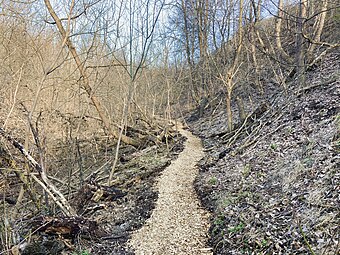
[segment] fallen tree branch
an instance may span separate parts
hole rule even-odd
[[[41,179],[41,181],[33,172],[29,175],[45,190],[59,207],[63,212],[67,216],[75,216],[76,214],[75,210],[71,206],[63,195],[48,179],[40,164],[25,150],[24,146],[6,132],[4,129],[0,128],[0,135],[2,136],[24,155],[24,156],[29,162],[37,171]]]
[[[43,232],[49,235],[57,235],[62,236],[68,238],[74,238],[80,234],[85,235],[89,235],[94,237],[103,234],[96,221],[87,219],[81,216],[65,217],[54,217],[42,216],[33,220],[31,224],[35,227],[37,232]]]
[[[319,83],[315,84],[299,89],[298,94],[297,92],[297,96],[298,96],[309,90],[313,89],[317,87],[319,87],[326,86],[335,82],[340,79],[338,74],[334,74],[334,75],[327,79]]]
[[[82,82],[82,87],[85,91],[88,97],[94,105],[105,128],[108,132],[111,135],[118,140],[119,135],[118,131],[112,127],[111,121],[106,114],[101,102],[95,94],[93,89],[91,85],[89,76],[86,71],[86,67],[80,57],[76,48],[69,35],[69,31],[66,30],[63,24],[61,19],[60,19],[55,11],[52,6],[51,1],[47,0],[44,0],[45,5],[49,13],[54,21],[61,36],[64,42],[72,56],[77,66],[77,68],[80,74],[80,79]],[[124,143],[132,145],[136,147],[140,147],[140,142],[134,139],[124,135],[121,135],[121,139]],[[67,22],[70,22],[72,17],[70,15]],[[72,2],[71,11],[74,6],[74,2]]]

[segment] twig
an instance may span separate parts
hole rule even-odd
[[[308,248],[312,255],[316,255],[307,239],[305,234],[302,229],[301,225],[299,223],[299,228],[305,242]]]
[[[8,134],[6,133],[4,129],[0,128],[0,135],[7,139],[12,145],[22,153],[29,162],[37,171],[42,181],[38,179],[35,175],[31,173],[30,176],[31,176],[36,180],[38,184],[42,186],[43,188],[51,197],[64,213],[68,216],[72,216],[76,215],[76,213],[62,194],[48,179],[40,164],[25,150],[24,146]]]
[[[239,136],[239,135],[243,130],[245,126],[246,128],[246,125],[250,116],[249,114],[243,122],[241,127],[237,129],[236,133],[228,140],[228,147],[232,145],[236,140]]]
[[[82,185],[84,181],[84,175],[82,163],[82,157],[80,149],[79,142],[78,138],[76,138],[76,146],[78,158],[77,156],[78,159],[77,162],[78,160],[79,169],[79,173],[80,185]]]

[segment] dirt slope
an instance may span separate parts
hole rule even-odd
[[[133,234],[130,242],[137,255],[142,254],[187,254],[209,254],[206,244],[208,228],[208,213],[200,207],[200,203],[193,188],[193,181],[198,173],[198,169],[195,165],[203,156],[201,142],[189,132],[184,130],[180,130],[181,134],[187,137],[184,150],[179,156],[163,173],[159,179],[157,185],[159,196],[154,210],[151,217],[147,222],[144,227],[137,231]]]
[[[213,213],[210,232],[210,244],[216,255],[241,254],[339,254],[339,198],[340,106],[340,53],[336,51],[327,56],[321,64],[306,74],[306,90],[298,92],[299,84],[292,82],[288,96],[282,92],[276,93],[265,100],[269,107],[241,129],[232,134],[222,133],[226,128],[226,115],[223,107],[207,111],[204,117],[190,124],[192,130],[203,138],[203,143],[207,151],[206,156],[200,163],[200,173],[196,182],[196,188],[203,202]]]

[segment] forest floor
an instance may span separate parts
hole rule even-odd
[[[200,162],[200,173],[195,182],[195,187],[203,203],[212,213],[210,233],[210,244],[215,254],[339,254],[339,180],[340,125],[339,105],[340,93],[340,54],[336,51],[328,54],[322,63],[307,72],[305,89],[301,89],[296,81],[290,82],[287,94],[272,86],[267,89],[272,91],[271,96],[262,99],[262,103],[255,107],[245,123],[237,124],[237,128],[231,133],[227,132],[226,112],[222,104],[209,105],[200,119],[196,114],[187,119],[191,130],[203,140],[206,156]],[[234,112],[238,112],[235,106]]]
[[[132,235],[131,242],[133,249],[137,255],[148,254],[180,254],[187,255],[212,254],[210,249],[206,247],[209,224],[209,214],[200,207],[200,203],[193,187],[193,183],[198,173],[198,169],[196,164],[204,155],[202,146],[200,140],[187,131],[179,128],[180,133],[187,139],[184,145],[184,149],[176,160],[171,163],[163,172],[157,181],[158,200],[151,216],[143,227]]]
[[[77,218],[52,217],[49,213],[31,218],[27,217],[16,231],[22,236],[27,232],[33,232],[28,241],[24,239],[21,244],[12,247],[12,253],[18,250],[22,250],[20,254],[29,255],[45,254],[49,255],[66,254],[114,254],[118,255],[139,254],[190,254],[195,255],[212,254],[211,248],[207,247],[209,224],[209,213],[203,209],[193,186],[194,181],[198,174],[197,162],[202,159],[204,155],[201,140],[193,135],[188,131],[180,128],[178,134],[173,137],[167,146],[163,145],[147,147],[142,150],[131,151],[131,148],[121,148],[120,160],[114,175],[114,186],[104,190],[110,195],[102,196],[99,200],[93,199],[93,192],[88,193],[88,187],[106,187],[101,185],[104,174],[109,172],[110,167],[105,165],[106,159],[103,155],[111,155],[107,151],[111,146],[97,140],[97,153],[93,151],[94,146],[88,141],[80,141],[80,147],[84,158],[83,167],[89,169],[98,169],[95,171],[91,170],[86,182],[73,196],[72,205],[76,208],[82,222],[90,220],[97,224],[93,231],[81,231],[74,236],[67,234],[58,234],[68,227],[68,222],[77,224]],[[58,159],[71,154],[68,150],[73,146],[59,147]],[[65,166],[65,161],[71,165],[71,161],[63,160],[58,168],[71,166]],[[95,164],[89,160],[88,153],[95,159]],[[67,219],[66,225],[57,225],[56,222],[62,222]],[[39,222],[37,227],[34,222]]]
[[[168,137],[168,142],[147,146],[142,149],[137,149],[131,146],[121,146],[119,158],[113,177],[113,187],[106,186],[108,175],[112,168],[112,157],[115,151],[115,144],[106,138],[98,137],[91,137],[81,140],[58,141],[49,151],[53,157],[47,156],[50,177],[54,180],[58,189],[62,191],[76,210],[80,220],[76,218],[66,218],[55,208],[51,207],[38,212],[28,197],[24,196],[23,207],[19,216],[20,220],[13,222],[11,229],[7,234],[19,239],[18,245],[0,243],[0,254],[10,254],[35,255],[42,254],[49,255],[70,254],[74,255],[83,254],[103,254],[129,255],[135,253],[126,245],[131,233],[140,228],[151,215],[158,197],[155,187],[156,179],[171,162],[176,159],[183,149],[185,138],[179,134],[174,133]],[[6,199],[15,198],[15,191],[19,189],[17,177],[10,173],[1,172],[1,178],[5,179],[10,190],[6,190]],[[1,152],[0,158],[4,168],[9,157],[7,150],[20,160],[21,156],[10,147],[5,147]],[[11,216],[11,212],[16,210],[15,205],[4,202],[2,210],[8,213],[6,217]],[[88,226],[84,225],[87,221],[95,222],[94,231],[88,231]],[[78,186],[80,172],[85,180],[82,186]],[[67,229],[75,223],[75,233],[70,233]],[[98,191],[105,191],[104,195],[97,197]]]
[[[49,173],[81,216],[98,223],[98,233],[78,233],[72,236],[52,235],[31,223],[38,220],[48,225],[59,212],[54,208],[47,208],[38,218],[29,197],[25,197],[20,220],[13,222],[10,234],[20,240],[21,254],[33,255],[38,254],[56,255],[61,254],[110,254],[125,255],[138,254],[209,254],[213,248],[213,254],[339,254],[339,182],[340,120],[339,109],[340,87],[340,53],[333,52],[319,65],[307,73],[305,89],[299,88],[296,81],[290,83],[287,93],[270,83],[267,87],[271,94],[247,111],[251,113],[244,124],[237,124],[233,132],[227,132],[226,114],[223,103],[210,103],[201,117],[194,116],[188,121],[191,131],[202,139],[204,156],[199,140],[186,131],[170,138],[168,143],[150,146],[140,150],[127,146],[121,149],[118,164],[115,170],[113,188],[104,186],[111,168],[115,145],[94,137],[72,143],[62,141],[51,150],[52,157],[48,158]],[[96,199],[96,192],[84,197],[87,191],[74,185],[81,171],[84,175],[86,183],[112,193]],[[18,180],[14,174],[2,172],[0,177],[6,180],[10,192],[18,190]],[[203,211],[191,186],[192,181],[201,202],[211,213],[210,224],[206,222],[208,214]],[[3,166],[7,166],[8,148],[3,146],[0,155]],[[11,212],[15,206],[4,202],[2,211]],[[210,225],[208,244],[204,242],[208,225]],[[10,250],[0,244],[5,254]],[[11,152],[14,158],[20,158],[15,152]],[[15,194],[5,193],[9,198]],[[199,171],[194,166],[198,161]]]

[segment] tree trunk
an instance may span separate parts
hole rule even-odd
[[[119,133],[113,129],[109,119],[105,114],[104,108],[102,107],[101,103],[94,93],[90,84],[88,76],[86,73],[86,69],[79,56],[62,23],[60,19],[55,12],[49,0],[44,0],[45,5],[51,16],[55,22],[60,33],[65,43],[72,55],[76,63],[78,69],[82,78],[83,83],[82,85],[88,96],[94,105],[102,121],[104,126],[111,136],[117,138],[119,137]],[[135,146],[139,146],[139,143],[133,139],[124,135],[122,137],[122,141],[127,144]]]
[[[227,93],[226,100],[227,117],[228,132],[229,131],[230,133],[233,129],[232,111],[231,108],[231,94]]]
[[[250,12],[250,22],[252,22],[251,26],[250,27],[251,31],[250,32],[250,38],[251,44],[250,46],[251,54],[253,62],[255,74],[255,84],[259,92],[263,95],[264,93],[263,87],[260,81],[260,77],[258,63],[256,55],[256,42],[255,38],[256,32],[256,25],[260,18],[260,10],[261,0],[259,0],[257,6],[253,0],[250,6],[251,9],[253,9],[254,16],[253,18],[251,10]]]
[[[297,41],[296,39],[297,45],[296,63],[297,69],[297,75],[299,83],[299,88],[303,88],[305,84],[305,51],[304,46],[303,27],[303,23],[306,16],[306,8],[307,0],[300,0],[299,7],[299,14],[297,18]]]
[[[283,0],[278,0],[278,9],[276,21],[275,26],[275,40],[277,49],[280,55],[284,60],[289,61],[290,59],[289,55],[285,52],[282,46],[281,41],[281,31],[283,15]]]
[[[228,130],[231,131],[233,130],[233,124],[232,115],[231,104],[232,94],[235,84],[233,80],[233,79],[237,72],[239,67],[239,61],[241,53],[242,48],[243,32],[243,28],[242,24],[243,18],[243,13],[244,7],[243,5],[244,1],[240,0],[239,5],[238,31],[236,41],[235,39],[236,47],[233,62],[229,68],[228,67],[228,72],[226,73],[225,78],[222,78],[222,80],[227,89],[226,106],[227,110],[227,114]]]
[[[314,31],[313,41],[319,43],[321,39],[321,36],[324,26],[327,13],[328,0],[323,0],[319,16],[318,15],[314,28],[315,26],[315,33]],[[317,44],[313,43],[312,43],[309,48],[307,52],[308,63],[310,61],[311,61],[313,53]]]

